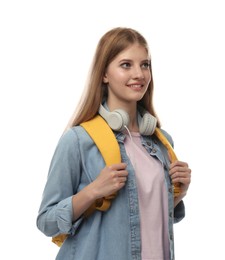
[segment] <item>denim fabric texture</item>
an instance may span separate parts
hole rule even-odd
[[[117,197],[112,202],[110,209],[106,212],[101,212],[97,211],[88,218],[80,218],[74,224],[72,221],[73,210],[72,209],[72,196],[78,192],[91,182],[96,179],[100,172],[105,166],[104,160],[92,140],[86,132],[81,126],[77,126],[70,129],[62,135],[55,150],[51,163],[37,219],[37,227],[47,236],[52,237],[64,233],[69,235],[60,249],[56,258],[58,260],[141,260],[141,247],[140,222],[137,187],[136,183],[134,170],[125,151],[124,143],[125,135],[122,133],[114,132],[120,146],[122,161],[127,163],[127,169],[129,173],[126,185],[117,193]],[[178,222],[185,216],[185,208],[182,200],[174,210],[173,197],[173,191],[168,172],[169,162],[166,149],[161,144],[154,136],[141,136],[142,144],[146,149],[150,155],[155,157],[164,164],[165,183],[168,193],[168,214],[169,218],[168,227],[168,235],[170,243],[170,259],[174,260],[174,243],[173,224]],[[162,130],[165,135],[173,146],[172,139],[166,132]]]

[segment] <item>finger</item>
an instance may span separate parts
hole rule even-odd
[[[118,178],[115,180],[114,181],[114,186],[116,190],[117,190],[124,186],[126,182],[126,178],[122,177],[124,178]]]
[[[127,166],[127,164],[125,163],[120,163],[118,164],[114,164],[108,167],[112,170],[117,170],[115,171],[120,170],[124,170]]]
[[[128,171],[124,170],[122,171],[117,171],[116,174],[118,177],[127,177],[128,175]]]
[[[172,176],[169,176],[173,179],[180,177],[185,178],[191,178],[191,173],[190,175],[189,171],[186,171],[182,172],[176,172],[170,175]]]
[[[191,178],[178,177],[173,179],[172,178],[172,183],[175,184],[176,183],[180,183],[185,185],[189,185],[191,181]]]
[[[127,180],[128,172],[126,171],[120,172],[122,171],[115,171],[111,173],[112,175],[112,179],[113,177],[114,181],[118,182],[116,181],[121,182],[121,181],[123,182]]]
[[[121,182],[126,182],[127,181],[127,177],[120,177],[119,180]]]
[[[177,166],[186,167],[188,168],[188,166],[189,168],[188,163],[181,161],[176,161],[170,164],[170,168],[173,168]]]
[[[112,175],[112,179],[116,182],[121,182],[122,181],[123,182],[127,180],[128,173],[126,172],[122,173],[118,172],[113,172]]]
[[[175,173],[179,173],[188,172],[186,173],[191,174],[191,170],[186,166],[174,166],[174,167],[170,169],[169,174],[172,175]]]
[[[191,179],[191,176],[189,168],[188,170],[183,172],[179,171],[181,172],[176,172],[172,174],[171,173],[171,178],[172,180],[176,180],[180,178],[187,179]]]
[[[175,177],[175,174],[171,176],[171,182],[174,184],[178,183],[182,185],[180,186],[183,186],[183,189],[186,190],[191,182],[191,175],[187,173],[183,173],[185,174],[177,174]]]

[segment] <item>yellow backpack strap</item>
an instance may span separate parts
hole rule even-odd
[[[121,161],[120,149],[117,141],[113,132],[106,122],[101,116],[98,115],[92,119],[81,124],[81,125],[87,132],[93,140],[98,148],[107,166],[114,164],[120,163]],[[99,199],[85,211],[84,216],[87,217],[92,214],[95,210],[106,211],[108,210],[111,204],[111,200],[116,197],[116,193],[109,196]],[[68,235],[64,234],[61,234],[52,238],[52,242],[60,247]]]
[[[54,237],[52,237],[52,242],[56,244],[57,246],[61,247],[63,243],[68,236],[67,234],[60,234]]]
[[[99,115],[97,115],[92,119],[81,124],[81,125],[87,132],[93,140],[98,148],[107,166],[109,166],[113,164],[116,164],[121,162],[121,157],[119,145],[117,141],[113,132],[104,119]],[[112,194],[112,195],[97,200],[84,214],[85,216],[89,216],[91,214],[96,210],[104,211],[108,210],[111,204],[111,200],[115,198],[116,194]]]
[[[102,155],[107,166],[114,164],[120,163],[121,161],[120,149],[117,141],[113,132],[104,119],[99,115],[97,115],[92,119],[83,123],[81,123],[81,125],[87,132],[91,137],[95,143]]]
[[[154,133],[158,138],[161,142],[166,148],[168,152],[170,161],[171,161],[171,163],[175,162],[177,159],[177,157],[173,149],[173,148],[170,143],[160,130],[159,128],[156,128]],[[174,185],[174,197],[178,197],[179,196],[181,192],[179,183],[175,184]]]

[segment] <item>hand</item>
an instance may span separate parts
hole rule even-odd
[[[96,195],[96,199],[108,196],[116,192],[125,186],[125,184],[127,180],[128,172],[126,169],[127,164],[123,163],[118,163],[120,164],[115,164],[110,166],[106,166],[100,173],[96,180],[91,183],[92,187],[95,191]]]
[[[186,194],[190,184],[191,180],[191,170],[186,162],[178,161],[176,161],[170,165],[170,168],[169,173],[173,184],[179,183],[180,184],[181,194],[179,197],[184,197]]]

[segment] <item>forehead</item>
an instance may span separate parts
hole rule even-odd
[[[137,43],[130,45],[125,49],[122,51],[116,56],[114,60],[121,60],[125,59],[136,60],[143,60],[150,59],[149,53],[148,52],[145,47]]]

